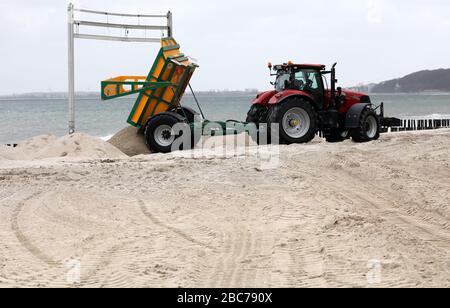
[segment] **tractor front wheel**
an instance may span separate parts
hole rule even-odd
[[[295,144],[308,143],[314,139],[317,131],[318,123],[317,113],[309,102],[302,98],[294,97],[287,100],[280,104],[275,106],[270,110],[268,118],[268,130],[270,134],[273,124],[279,124],[279,138],[280,144]]]
[[[352,134],[352,138],[354,142],[361,143],[373,141],[379,139],[380,135],[381,127],[379,119],[375,111],[371,108],[367,108],[361,114],[359,123],[359,127],[354,130]]]

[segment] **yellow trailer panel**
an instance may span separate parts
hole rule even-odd
[[[102,82],[102,98],[105,100],[132,94],[139,93],[138,97],[131,113],[128,119],[128,123],[136,127],[141,127],[145,125],[148,119],[156,115],[173,109],[178,107],[193,74],[198,66],[180,52],[180,47],[174,38],[161,39],[161,48],[148,76],[147,77],[137,76],[122,76],[107,80]]]

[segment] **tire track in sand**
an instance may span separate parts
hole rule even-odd
[[[450,233],[442,229],[419,218],[401,213],[399,210],[389,208],[383,204],[382,204],[373,198],[368,198],[356,192],[354,194],[361,200],[374,207],[377,212],[379,212],[380,216],[394,224],[398,225],[410,233],[413,234],[439,248],[446,251],[450,251]],[[376,197],[384,202],[396,202],[392,200],[389,201],[377,195]]]
[[[246,230],[244,231],[240,230],[227,235],[224,241],[226,244],[222,251],[216,256],[218,263],[209,279],[209,286],[222,288],[237,287],[249,287],[252,283],[253,285],[256,274],[255,269],[246,269],[247,261],[252,252],[259,249],[258,242],[254,238],[253,234]]]
[[[328,185],[335,193],[343,196],[348,199],[355,201],[355,197],[366,204],[366,208],[372,211],[375,216],[382,217],[390,223],[399,227],[414,236],[433,245],[441,250],[450,251],[450,233],[446,231],[438,225],[426,222],[423,218],[407,214],[402,210],[398,200],[394,199],[388,199],[375,192],[374,187],[360,181],[350,187],[358,187],[370,192],[367,196],[355,189],[351,190],[343,186],[337,186],[332,178],[326,181],[317,178],[314,180],[323,185]],[[303,171],[308,175],[315,176],[312,172]],[[393,202],[397,208],[390,206]],[[350,176],[346,175],[347,179],[351,180]],[[377,189],[382,189],[376,186]]]
[[[27,202],[41,195],[41,193],[33,193],[33,194],[19,202],[18,206],[14,209],[12,214],[11,221],[11,228],[14,234],[21,246],[31,253],[34,257],[47,264],[48,266],[53,267],[57,266],[61,263],[54,260],[35,245],[32,242],[25,234],[21,229],[18,220],[21,213]]]
[[[401,210],[401,206],[396,199],[388,199],[373,190],[373,186],[371,190],[362,183],[358,183],[372,193],[366,195],[356,190],[349,190],[348,188],[338,187],[330,181],[328,185],[334,189],[337,194],[340,194],[347,198],[351,198],[354,200],[355,197],[369,205],[368,209],[375,212],[380,217],[382,217],[389,222],[400,227],[407,232],[425,241],[442,250],[449,251],[450,249],[450,233],[437,225],[426,222],[423,218],[416,216],[406,214]],[[397,206],[396,207],[388,206],[393,203]]]
[[[117,281],[109,281],[110,277],[107,275],[99,277],[101,272],[104,271],[113,264],[114,259],[121,259],[129,257],[126,252],[125,247],[136,242],[135,239],[131,241],[122,241],[106,250],[101,250],[95,260],[98,263],[85,265],[84,267],[88,267],[92,268],[86,273],[82,273],[81,282],[80,286],[85,287],[98,287],[103,288],[109,286],[118,286]],[[130,285],[122,285],[122,287],[126,287]]]
[[[191,236],[184,232],[176,228],[166,224],[161,221],[149,212],[143,200],[138,200],[138,202],[140,206],[141,211],[151,222],[160,227],[164,229],[166,229],[175,234],[181,238],[198,246],[205,248],[209,250],[216,251],[216,248],[213,247],[209,245],[199,241],[195,239]]]

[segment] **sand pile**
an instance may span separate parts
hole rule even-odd
[[[51,135],[45,135],[32,138],[27,140],[22,143],[15,149],[0,150],[0,158],[11,160],[34,160],[52,158],[80,158],[95,159],[118,158],[123,158],[128,157],[112,145],[97,138],[82,133],[78,133],[73,135],[65,136],[61,138]]]
[[[4,145],[0,145],[0,159],[13,159],[10,157],[13,157],[13,152],[12,148]]]
[[[137,128],[129,126],[125,128],[112,137],[108,142],[118,149],[124,153],[129,156],[135,156],[145,154],[151,154],[146,145],[143,134],[139,132]]]

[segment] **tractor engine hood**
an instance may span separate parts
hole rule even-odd
[[[343,90],[342,92],[345,96],[347,100],[351,101],[355,101],[367,103],[370,103],[370,98],[367,94],[359,92],[348,90]]]
[[[275,90],[264,92],[260,94],[258,94],[256,98],[252,101],[252,104],[257,104],[265,106],[274,105],[287,98],[291,96],[302,96],[307,98],[311,100],[314,100],[312,96],[309,94],[303,91],[295,90],[291,90],[287,89],[289,90],[280,91],[280,92]]]

